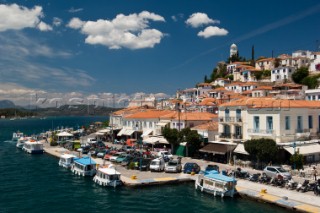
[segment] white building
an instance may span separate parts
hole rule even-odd
[[[271,70],[275,68],[274,64],[275,60],[274,58],[264,58],[257,60],[255,64],[255,68],[259,70]]]
[[[231,80],[223,78],[218,78],[210,84],[214,85],[212,86],[225,86],[226,84],[230,84]]]
[[[314,72],[320,72],[320,52],[314,52],[310,57],[310,62],[309,71]]]
[[[318,88],[319,89],[314,89],[306,90],[305,93],[306,97],[305,98],[306,100],[319,101],[320,101],[320,89]]]
[[[291,75],[292,77],[292,73],[294,73],[296,69],[294,68],[296,67],[290,67],[286,66],[288,67],[280,67],[276,68],[271,71],[271,82],[284,82],[282,81],[287,80],[291,81],[292,80]]]
[[[236,45],[236,44],[233,43],[230,47],[230,57],[232,57],[232,56],[237,54],[238,53],[238,49]]]

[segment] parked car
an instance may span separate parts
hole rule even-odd
[[[116,153],[118,152],[116,151],[111,151],[105,155],[104,158],[106,160],[110,160],[111,157]]]
[[[133,157],[132,155],[127,155],[123,160],[121,163],[122,166],[128,166],[131,161],[132,161]]]
[[[124,145],[122,148],[123,150],[127,152],[130,151],[134,150],[132,146]]]
[[[98,158],[102,158],[107,154],[109,150],[105,149],[100,149],[96,155]]]
[[[208,164],[205,169],[205,172],[208,172],[214,170],[220,172],[219,170],[219,166],[214,164]]]
[[[170,152],[166,151],[159,151],[157,154],[158,157],[161,157],[166,158],[164,157],[168,158],[172,158],[173,156]]]
[[[163,171],[165,167],[165,162],[163,158],[158,158],[153,160],[152,160],[150,164],[150,170],[153,171]]]
[[[121,154],[117,157],[115,161],[116,163],[120,163],[125,159],[128,154],[124,153]]]
[[[138,164],[138,168],[135,167],[135,169],[139,169],[141,171],[148,171],[150,169],[150,165],[152,160],[151,158],[142,158]]]
[[[91,146],[84,146],[82,147],[77,149],[77,151],[82,153],[83,154],[88,154],[89,150],[90,150]]]
[[[106,145],[101,141],[99,141],[94,145],[98,148],[106,148]]]
[[[266,174],[266,176],[272,178],[277,177],[277,175],[281,175],[282,176],[284,180],[290,180],[292,178],[291,174],[280,166],[266,166],[263,171],[264,174]]]
[[[199,165],[196,163],[189,163],[191,162],[187,163],[184,165],[183,172],[186,173],[190,174],[191,172],[195,172],[197,174],[199,173],[201,169]]]
[[[171,172],[180,173],[182,171],[182,167],[181,162],[179,159],[172,159],[170,160],[169,161],[169,162],[165,164],[165,172]]]
[[[116,162],[116,159],[123,154],[125,154],[125,152],[118,152],[114,154],[108,159],[112,162]]]

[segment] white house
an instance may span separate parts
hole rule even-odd
[[[218,86],[225,86],[226,84],[230,84],[231,82],[231,80],[223,78],[218,78],[210,84],[213,84],[211,85]]]
[[[259,70],[271,70],[275,68],[274,64],[275,60],[274,58],[264,58],[257,60],[255,64],[255,68]]]
[[[314,72],[320,72],[320,52],[313,52],[311,56],[310,57],[310,62],[309,71]]]
[[[310,89],[305,91],[305,95],[306,95],[305,99],[308,100],[316,101],[320,101],[320,90],[319,88],[317,89]]]
[[[282,81],[287,80],[291,81],[292,79],[291,77],[294,72],[295,72],[296,68],[294,67],[290,67],[286,66],[288,67],[280,67],[276,68],[271,71],[271,82],[284,82]]]

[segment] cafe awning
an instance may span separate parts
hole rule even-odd
[[[156,144],[160,143],[165,144],[169,144],[169,142],[163,137],[150,137],[143,140],[144,143],[152,144]]]
[[[298,154],[304,155],[308,155],[320,153],[320,145],[318,144],[307,144],[309,145],[297,146],[296,147],[295,151],[300,153]],[[292,155],[294,154],[294,148],[292,146],[288,146],[286,147],[282,147]]]
[[[170,121],[164,120],[160,121],[155,125],[163,127],[167,125],[169,122],[170,124]]]
[[[123,134],[123,135],[130,136],[135,132],[135,130],[127,129]]]
[[[212,143],[207,145],[198,151],[203,152],[217,154],[221,155],[225,155],[226,153],[234,150],[236,146],[235,144],[224,144]]]
[[[117,135],[117,136],[121,136],[125,133],[127,129],[126,128],[122,128]]]
[[[142,132],[144,133],[140,136],[143,137],[147,136],[153,132],[153,129],[148,129]]]
[[[245,144],[239,143],[236,148],[235,148],[233,152],[236,153],[245,155],[249,155],[249,153],[245,150],[244,145]]]

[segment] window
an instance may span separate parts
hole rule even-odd
[[[312,97],[312,100],[316,100],[316,96],[314,94]]]
[[[259,122],[260,123],[259,119],[260,121],[259,116],[254,116],[254,130],[257,130],[258,132],[260,124],[259,126]]]
[[[318,100],[320,100],[320,95],[318,95]]]
[[[303,116],[297,116],[297,131],[301,133],[303,128],[302,117]]]
[[[267,116],[267,120],[266,118],[267,122],[267,130],[270,130],[268,131],[273,130],[273,117],[271,116]]]
[[[149,122],[149,128],[152,128],[152,122]]]
[[[225,111],[225,119],[228,123],[230,115],[230,110],[226,108]]]
[[[290,116],[285,116],[285,130],[290,130]]]
[[[312,115],[309,115],[308,118],[309,129],[312,129],[313,127],[313,119]]]
[[[236,109],[236,117],[237,121],[241,121],[241,109]]]

